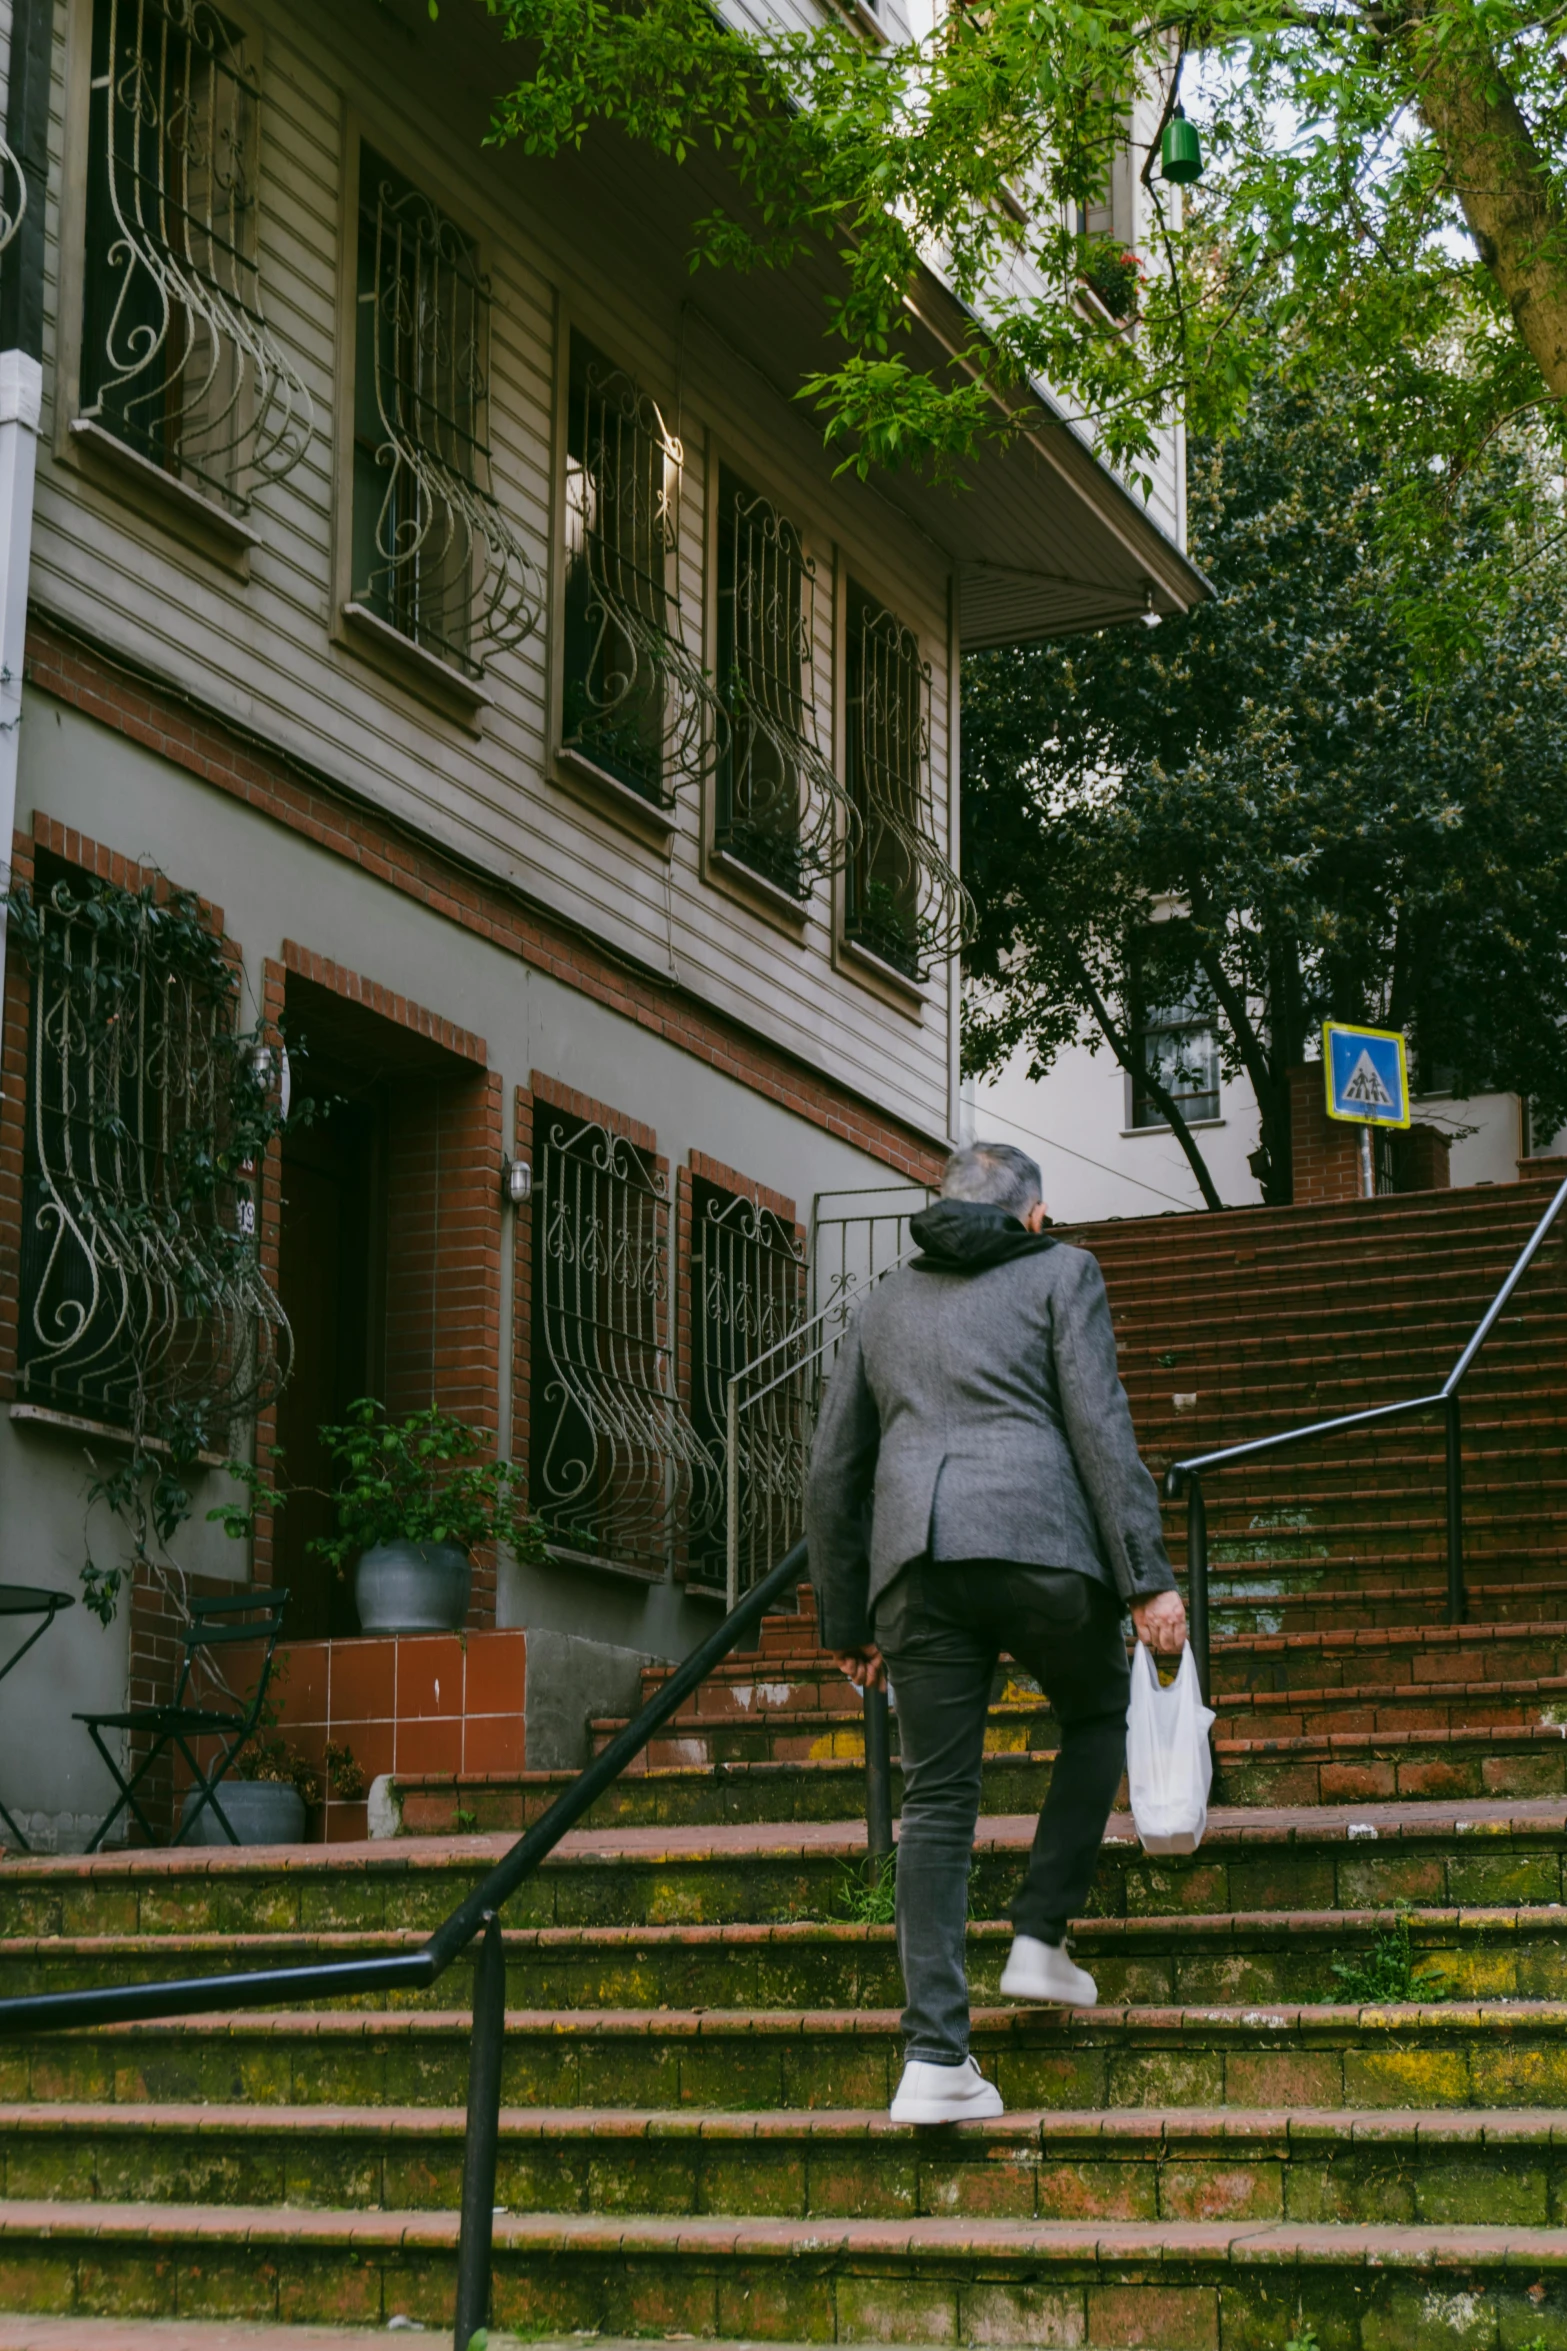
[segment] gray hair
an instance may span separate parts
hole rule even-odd
[[[940,1189],[943,1198],[994,1205],[1021,1221],[1042,1198],[1042,1177],[1038,1164],[1020,1149],[1003,1143],[978,1142],[953,1152],[946,1163]]]

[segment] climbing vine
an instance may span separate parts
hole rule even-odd
[[[18,1390],[25,1399],[124,1434],[125,1457],[106,1467],[91,1453],[83,1584],[87,1604],[107,1624],[135,1565],[178,1574],[167,1548],[194,1506],[190,1480],[204,1458],[236,1451],[249,1418],[285,1379],[292,1344],[286,1317],[259,1264],[256,1179],[268,1145],[285,1123],[281,1046],[240,1023],[240,964],[198,900],[155,875],[135,890],[99,879],[61,880],[36,891],[18,882],[5,894],[11,931],[31,971],[32,991],[18,1324]],[[128,1541],[130,1561],[104,1565],[94,1554],[92,1527],[102,1511]]]

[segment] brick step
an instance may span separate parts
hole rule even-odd
[[[1197,1397],[1195,1404],[1176,1404],[1170,1383],[1183,1377],[1201,1379],[1200,1366],[1166,1371],[1157,1387],[1131,1373],[1124,1378],[1141,1442],[1148,1450],[1188,1450],[1191,1430],[1220,1429],[1219,1445],[1229,1445],[1431,1392],[1417,1370],[1404,1379],[1328,1383],[1325,1393],[1303,1394],[1298,1376],[1267,1384],[1238,1374],[1228,1360],[1225,1376],[1180,1392]],[[1541,1451],[1555,1439],[1562,1425],[1561,1390],[1551,1378],[1560,1353],[1464,1398],[1464,1453]],[[1434,1413],[1320,1443],[1322,1452],[1347,1450],[1369,1467],[1440,1457],[1444,1447],[1441,1417]],[[1554,1340],[1559,1351],[1566,1330]]]
[[[1427,1625],[1314,1629],[1235,1633],[1214,1641],[1211,1654],[1212,1690],[1226,1694],[1335,1689],[1339,1687],[1485,1681],[1554,1680],[1567,1676],[1567,1627],[1552,1620],[1526,1620],[1503,1624]]]
[[[1394,1292],[1438,1320],[1451,1300],[1454,1315],[1464,1311],[1476,1291],[1489,1303],[1533,1227],[1526,1217],[1487,1229],[1456,1217],[1402,1230],[1384,1224],[1355,1233],[1325,1227],[1292,1231],[1284,1224],[1238,1248],[1221,1233],[1184,1231],[1158,1244],[1119,1245],[1105,1226],[1062,1229],[1058,1238],[1097,1257],[1118,1308],[1128,1300],[1157,1306],[1172,1316],[1192,1313],[1195,1299],[1244,1300],[1260,1294],[1297,1292],[1305,1306],[1319,1308],[1324,1292],[1344,1293],[1358,1273],[1372,1296]],[[1561,1255],[1549,1243],[1532,1271],[1542,1293],[1561,1278]]]
[[[1567,1916],[1548,1906],[1175,1915],[1078,1921],[1073,1930],[1078,1959],[1095,1974],[1101,2005],[1267,2002],[1331,2006],[1345,1997],[1334,1963],[1362,1961],[1406,1929],[1427,2000],[1567,1999]],[[517,2011],[658,2008],[673,1989],[683,2009],[893,2009],[903,1998],[892,1928],[839,1919],[772,1924],[507,1930],[507,2000]],[[410,1948],[418,1937],[386,1932],[362,1935],[71,1939],[0,1955],[6,1997],[111,1981],[152,1981],[173,1972],[202,1977],[228,1968],[338,1961]],[[971,1921],[967,1964],[976,2001],[1003,2004],[998,1984],[1013,1932],[1005,1919]],[[336,2009],[359,2014],[460,2011],[466,1995],[464,1965],[424,1993],[344,1999]]]
[[[1318,1522],[1344,1516],[1358,1504],[1368,1526],[1377,1524],[1387,1510],[1422,1504],[1429,1490],[1442,1493],[1443,1457],[1440,1451],[1375,1452],[1363,1444],[1334,1447],[1335,1459],[1302,1450],[1261,1457],[1219,1473],[1210,1471],[1204,1490],[1218,1509],[1310,1507]],[[1465,1518],[1491,1523],[1547,1516],[1560,1509],[1564,1489],[1557,1443],[1507,1450],[1465,1451]],[[1156,1473],[1166,1460],[1196,1458],[1239,1441],[1229,1427],[1208,1434],[1184,1431],[1165,1447],[1145,1445],[1145,1456]]]
[[[1287,1349],[1298,1331],[1346,1336],[1358,1330],[1370,1334],[1368,1353],[1375,1355],[1386,1332],[1393,1353],[1410,1344],[1411,1334],[1423,1336],[1448,1367],[1494,1297],[1518,1252],[1511,1241],[1476,1245],[1452,1236],[1449,1253],[1396,1247],[1385,1264],[1377,1265],[1363,1249],[1344,1255],[1303,1247],[1244,1265],[1185,1252],[1164,1270],[1115,1260],[1091,1240],[1081,1243],[1100,1263],[1117,1323],[1158,1335],[1162,1353],[1180,1345],[1210,1345],[1214,1315],[1255,1320],[1263,1304],[1277,1302],[1282,1346]],[[1520,1320],[1559,1310],[1563,1272],[1559,1257],[1553,1265],[1537,1258],[1528,1287],[1493,1334],[1493,1344],[1515,1332]]]
[[[1329,2329],[1332,2343],[1424,2346],[1449,2310],[1460,2314],[1470,2342],[1523,2344],[1553,2288],[1562,2239],[1553,2229],[1232,2221],[1122,2223],[961,2219],[787,2220],[506,2213],[494,2221],[494,2320],[530,2337],[568,2328],[578,2336],[648,2333],[741,2341],[1068,2344],[1090,2351],[1284,2340],[1284,2331]],[[0,2278],[26,2278],[33,2296],[86,2318],[117,2311],[226,2317],[375,2320],[395,2309],[447,2327],[455,2281],[456,2213],[296,2213],[280,2207],[194,2207],[16,2200],[0,2206]]]
[[[387,2335],[379,2320],[373,2328],[304,2324],[270,2324],[263,2321],[198,2316],[187,2319],[148,2319],[121,2315],[107,2318],[78,2315],[67,2318],[7,2316],[0,2311],[0,2351],[386,2351]],[[489,2351],[524,2351],[520,2338],[490,2330]],[[529,2343],[528,2351],[579,2351],[575,2342],[568,2344]],[[645,2351],[643,2346],[596,2343],[593,2351]]]
[[[1210,1602],[1214,1639],[1228,1640],[1242,1634],[1345,1631],[1411,1624],[1428,1627],[1443,1620],[1447,1597],[1445,1584],[1406,1584],[1378,1592],[1335,1583],[1316,1588],[1270,1589],[1255,1572],[1244,1578],[1232,1571],[1221,1586],[1210,1572]],[[1532,1581],[1505,1583],[1468,1579],[1468,1617],[1470,1624],[1511,1625],[1545,1621],[1560,1623],[1567,1614],[1567,1578],[1542,1576]],[[1256,1583],[1257,1590],[1236,1589],[1238,1583]]]
[[[1374,1556],[1415,1546],[1439,1556],[1445,1548],[1442,1465],[1433,1461],[1429,1475],[1398,1485],[1371,1475],[1364,1463],[1338,1481],[1297,1461],[1287,1472],[1235,1481],[1216,1479],[1203,1487],[1209,1508],[1210,1540],[1222,1544],[1279,1538],[1281,1549],[1311,1537],[1336,1549],[1354,1546]],[[1558,1454],[1553,1450],[1549,1477],[1530,1468],[1490,1484],[1466,1470],[1464,1528],[1466,1550],[1494,1552],[1562,1543],[1567,1527],[1567,1479],[1557,1474]],[[1185,1499],[1163,1502],[1162,1517],[1167,1542],[1185,1542]],[[1198,1457],[1200,1445],[1172,1449],[1170,1457]],[[1149,1453],[1147,1459],[1157,1473],[1162,1457]]]
[[[1567,1709],[1566,1676],[1513,1680],[1345,1683],[1296,1688],[1213,1693],[1220,1737],[1305,1737],[1341,1734],[1539,1725]]]
[[[752,2215],[773,2218],[1002,2218],[1418,2224],[1559,2226],[1567,2212],[1567,2110],[1461,2110],[1433,2119],[1417,2110],[1164,2109],[1094,2112],[1033,2110],[937,2133],[896,2127],[878,2110],[707,2114],[699,2133],[681,2110],[506,2108],[501,2115],[495,2201],[509,2213]],[[455,2208],[460,2196],[464,2109],[163,2104],[143,2109],[104,2104],[0,2107],[0,2172],[5,2200],[54,2197],[77,2203],[429,2212]]]
[[[1294,1374],[1297,1397],[1314,1404],[1313,1382],[1341,1382],[1348,1388],[1382,1379],[1400,1384],[1410,1368],[1419,1376],[1409,1392],[1426,1393],[1424,1378],[1435,1372],[1434,1387],[1440,1387],[1494,1294],[1497,1283],[1473,1270],[1448,1293],[1408,1277],[1383,1295],[1380,1308],[1384,1332],[1353,1352],[1345,1346],[1345,1293],[1320,1283],[1308,1293],[1288,1284],[1262,1289],[1219,1284],[1198,1312],[1111,1287],[1117,1346],[1134,1378],[1155,1389],[1172,1385],[1171,1375],[1208,1365],[1222,1378],[1236,1372],[1276,1386]],[[1522,1311],[1506,1314],[1464,1382],[1465,1395],[1486,1390],[1519,1366],[1548,1355],[1548,1342],[1567,1320],[1567,1289],[1558,1273],[1554,1286],[1536,1294]],[[1220,1326],[1234,1338],[1233,1347],[1215,1336]],[[1353,1312],[1358,1322],[1363,1312],[1357,1290]]]
[[[1488,1306],[1498,1283],[1487,1274],[1435,1295],[1429,1280],[1415,1275],[1362,1295],[1339,1284],[1319,1284],[1308,1291],[1289,1281],[1244,1291],[1223,1283],[1197,1305],[1122,1287],[1107,1273],[1116,1343],[1139,1393],[1179,1390],[1195,1372],[1243,1395],[1254,1385],[1272,1397],[1292,1397],[1306,1419],[1326,1395],[1361,1394],[1380,1402],[1439,1390]],[[1464,1384],[1465,1400],[1502,1385],[1522,1367],[1539,1367],[1567,1320],[1567,1290],[1560,1278],[1498,1324]],[[1362,1335],[1378,1322],[1387,1339]]]
[[[1535,1725],[1515,1730],[1358,1735],[1365,1759],[1355,1758],[1357,1735],[1217,1741],[1216,1759],[1224,1801],[1238,1808],[1317,1803],[1358,1795],[1383,1799],[1567,1795],[1567,1747],[1558,1728]],[[655,1824],[675,1828],[722,1824],[831,1823],[864,1804],[863,1748],[858,1753],[803,1760],[684,1764],[627,1776],[592,1816],[605,1825]],[[540,1816],[563,1785],[564,1775],[493,1775],[480,1779],[411,1776],[391,1783],[404,1836],[451,1835],[459,1820],[476,1830],[518,1832]],[[1003,1743],[1018,1727],[1004,1714],[984,1763],[983,1801],[987,1812],[1035,1810],[1044,1803],[1055,1758],[1056,1727],[1047,1707],[1033,1709],[1034,1747]],[[895,1751],[892,1776],[893,1817],[901,1816],[902,1766]]]
[[[1449,1906],[1560,1902],[1566,1896],[1567,1802],[1546,1798],[1344,1803],[1212,1810],[1202,1849],[1190,1857],[1145,1857],[1127,1815],[1112,1815],[1090,1905],[1093,1915],[1379,1907],[1401,1900]],[[0,1936],[28,1939],[64,1934],[319,1932],[432,1928],[508,1847],[509,1836],[473,1836],[224,1852],[177,1849],[78,1859],[16,1856],[0,1872]],[[839,1822],[577,1830],[507,1904],[514,1927],[769,1921],[839,1916],[844,1868],[864,1856],[863,1818]],[[1037,1823],[1033,1812],[982,1819],[976,1841],[972,1899],[979,1916],[1001,1917],[1010,1903]]]
[[[1454,1217],[1417,1227],[1382,1226],[1296,1229],[1283,1224],[1237,1248],[1218,1232],[1183,1231],[1160,1244],[1141,1241],[1129,1248],[1104,1227],[1065,1228],[1058,1237],[1096,1256],[1118,1311],[1136,1307],[1163,1325],[1184,1319],[1201,1328],[1197,1308],[1211,1300],[1223,1306],[1278,1294],[1308,1312],[1321,1310],[1324,1294],[1347,1302],[1351,1284],[1358,1276],[1370,1298],[1397,1296],[1407,1312],[1424,1312],[1434,1323],[1469,1311],[1477,1296],[1488,1305],[1533,1227],[1526,1217],[1488,1228]],[[1549,1242],[1531,1270],[1530,1290],[1544,1297],[1562,1280],[1560,1246]]]
[[[1374,1557],[1415,1547],[1439,1557],[1446,1547],[1440,1464],[1433,1464],[1431,1478],[1397,1489],[1370,1479],[1362,1469],[1339,1488],[1296,1462],[1286,1478],[1281,1472],[1266,1484],[1255,1474],[1242,1483],[1215,1479],[1204,1490],[1209,1509],[1210,1540],[1220,1545],[1277,1541],[1280,1550],[1311,1540],[1337,1551],[1352,1549]],[[1479,1555],[1562,1544],[1567,1527],[1567,1478],[1555,1475],[1503,1481],[1492,1494],[1470,1479],[1466,1468],[1464,1527],[1466,1553]],[[1162,1513],[1167,1544],[1185,1544],[1186,1503],[1165,1501]],[[1201,1448],[1186,1447],[1181,1455],[1195,1455]]]
[[[1322,1593],[1336,1601],[1364,1605],[1407,1596],[1426,1609],[1425,1622],[1441,1621],[1446,1600],[1445,1561],[1435,1545],[1423,1550],[1358,1551],[1326,1546],[1316,1529],[1303,1529],[1293,1549],[1282,1540],[1250,1533],[1210,1544],[1209,1582],[1212,1605],[1218,1606],[1259,1593],[1299,1591],[1306,1601]],[[1555,1596],[1566,1589],[1567,1546],[1556,1545],[1533,1552],[1465,1550],[1469,1622],[1517,1621],[1503,1612],[1525,1604],[1533,1591]],[[1184,1545],[1170,1544],[1178,1576],[1185,1576]]]
[[[1359,2107],[1543,2106],[1567,2103],[1567,2002],[1512,2000],[1393,2005],[1296,2003],[1155,2005],[1062,2010],[975,2007],[973,2053],[1011,2107],[1159,2106],[1169,2104]],[[902,2068],[899,2009],[509,2009],[502,2066],[504,2103],[561,2108],[614,2105],[712,2110],[887,2106]],[[4,2101],[352,2105],[463,2105],[466,2096],[471,2014],[456,2009],[378,2013],[259,2012],[104,2029],[90,2037],[35,2036],[5,2056]]]
[[[1514,1728],[1469,1727],[1216,1741],[1225,1804],[1234,1806],[1313,1805],[1354,1800],[1567,1795],[1567,1739],[1560,1727],[1535,1723]],[[694,1750],[690,1758],[626,1776],[602,1818],[691,1821],[700,1805],[711,1804],[710,1818],[844,1818],[860,1799],[864,1733],[859,1723],[821,1714],[708,1732],[672,1744]],[[459,1809],[483,1829],[521,1829],[537,1818],[565,1782],[565,1774],[460,1779],[438,1774],[395,1781],[407,1834],[447,1834]],[[984,1811],[1024,1810],[1043,1801],[1058,1731],[1048,1705],[1038,1700],[997,1704],[988,1720]],[[901,1785],[896,1708],[892,1715],[895,1804]],[[844,1794],[836,1815],[820,1809],[827,1790]],[[1004,1791],[1016,1787],[1018,1802],[1002,1801]]]
[[[1446,1582],[1417,1583],[1386,1573],[1381,1588],[1340,1582],[1338,1559],[1275,1563],[1252,1560],[1210,1565],[1210,1590],[1216,1638],[1245,1632],[1344,1631],[1408,1624],[1424,1627],[1441,1622],[1446,1608]],[[1567,1583],[1558,1554],[1548,1564],[1557,1572],[1509,1582],[1474,1576],[1467,1579],[1469,1622],[1473,1625],[1559,1623],[1567,1614]],[[786,1651],[780,1647],[744,1657],[764,1675],[806,1672],[819,1679],[827,1652],[802,1640]],[[1418,1563],[1429,1573],[1437,1563],[1428,1557]],[[1297,1589],[1284,1579],[1292,1575],[1303,1580]],[[594,1718],[595,1734],[603,1723],[615,1718]]]
[[[1265,1210],[1252,1206],[1176,1218],[1162,1212],[1137,1218],[1063,1221],[1053,1229],[1066,1236],[1098,1235],[1106,1247],[1123,1255],[1147,1253],[1154,1263],[1167,1265],[1173,1252],[1186,1246],[1186,1228],[1200,1227],[1191,1246],[1223,1248],[1252,1257],[1278,1249],[1294,1252],[1316,1239],[1341,1252],[1347,1238],[1363,1231],[1376,1234],[1379,1249],[1404,1232],[1457,1230],[1471,1237],[1517,1232],[1519,1243],[1531,1233],[1559,1187],[1548,1172],[1499,1187],[1383,1196],[1373,1200],[1302,1204]]]
[[[1501,1624],[1341,1627],[1293,1632],[1242,1633],[1216,1639],[1212,1653],[1213,1689],[1227,1693],[1249,1688],[1325,1690],[1427,1680],[1515,1682],[1522,1678],[1552,1681],[1567,1673],[1567,1627],[1553,1620],[1527,1619]],[[676,1727],[739,1715],[748,1719],[788,1712],[859,1715],[860,1697],[823,1651],[776,1660],[733,1659],[718,1669],[670,1719]],[[640,1681],[644,1701],[665,1685],[670,1667],[644,1667]]]

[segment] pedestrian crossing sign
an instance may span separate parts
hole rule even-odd
[[[1323,1025],[1323,1052],[1329,1118],[1369,1126],[1408,1128],[1411,1123],[1405,1042],[1401,1033],[1346,1025],[1330,1021]]]

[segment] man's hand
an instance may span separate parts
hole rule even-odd
[[[884,1690],[887,1685],[886,1668],[878,1647],[869,1643],[864,1649],[835,1652],[835,1662],[850,1682],[858,1688]]]
[[[1180,1595],[1173,1590],[1156,1594],[1147,1601],[1133,1605],[1131,1613],[1138,1640],[1157,1654],[1179,1654],[1187,1638],[1186,1613]]]

